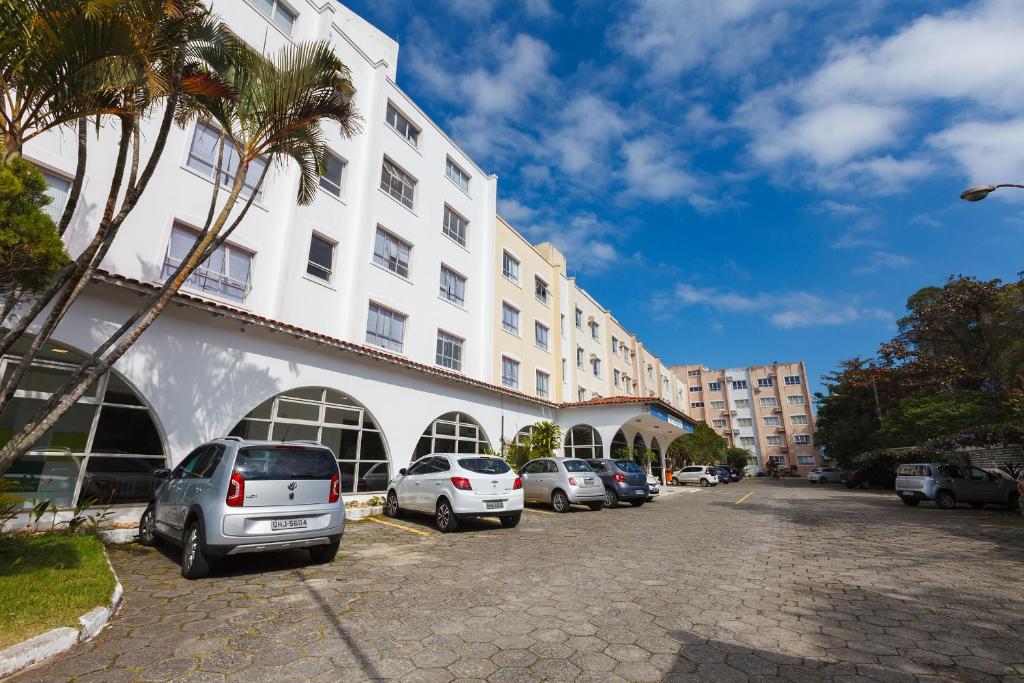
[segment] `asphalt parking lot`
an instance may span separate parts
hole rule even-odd
[[[176,553],[130,546],[112,548],[111,559],[125,588],[125,601],[110,627],[89,643],[14,680],[264,681],[400,679],[404,681],[665,680],[902,680],[1024,681],[1024,518],[998,509],[941,511],[930,505],[907,509],[891,492],[855,491],[797,481],[755,481],[667,495],[647,506],[592,512],[583,507],[565,515],[529,510],[518,528],[505,530],[494,521],[468,522],[452,535],[436,533],[425,519],[366,521],[349,525],[338,560],[327,566],[306,566],[304,554],[234,558],[221,564],[210,579],[190,583],[180,577]]]

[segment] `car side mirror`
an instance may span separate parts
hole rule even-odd
[[[171,470],[168,468],[158,468],[153,471],[153,476],[158,479],[166,480],[171,478]]]
[[[400,468],[399,471],[399,475],[405,476],[407,473],[407,469],[405,468]]]

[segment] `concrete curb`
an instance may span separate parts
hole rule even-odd
[[[369,517],[383,514],[383,506],[374,506],[376,507],[353,508],[345,508],[345,517],[347,521],[356,521]]]
[[[115,578],[115,586],[110,599],[111,605],[97,607],[79,617],[80,628],[62,627],[54,629],[22,642],[0,650],[0,678],[6,677],[30,666],[38,664],[69,650],[78,643],[91,639],[106,626],[121,602],[123,595],[123,588],[108,558],[106,559]]]
[[[100,535],[105,542],[115,544],[121,544],[133,542],[138,537],[138,530],[135,528],[119,528],[117,529],[111,529],[100,531]]]

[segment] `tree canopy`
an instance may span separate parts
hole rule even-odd
[[[0,165],[0,297],[6,297],[17,291],[36,292],[70,262],[53,221],[43,210],[51,202],[42,173],[29,162],[16,158],[6,165]]]
[[[722,462],[725,458],[727,446],[726,440],[715,432],[706,422],[701,421],[696,426],[693,432],[678,437],[671,443],[666,452],[667,457],[674,466],[679,466],[685,463],[702,464],[714,464]]]

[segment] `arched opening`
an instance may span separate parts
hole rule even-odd
[[[646,449],[646,443],[643,437],[638,433],[634,437],[633,442],[633,446],[634,450],[641,450]]]
[[[569,457],[592,459],[603,457],[602,440],[596,429],[589,425],[575,425],[566,433],[564,448],[564,456]]]
[[[383,436],[369,411],[347,394],[324,387],[304,387],[287,391],[268,399],[252,410],[231,430],[230,435],[248,439],[275,440],[310,440],[319,442],[330,448],[338,459],[343,493],[367,493],[384,491],[390,478],[390,459]]]
[[[98,505],[140,504],[148,502],[159,481],[151,475],[154,470],[167,466],[164,443],[152,412],[135,389],[115,370],[102,376],[3,476],[9,494],[21,499],[26,506],[47,500],[59,507],[71,507],[87,499]],[[13,398],[0,415],[0,446],[22,429],[86,357],[82,354],[56,342],[47,343],[21,382]],[[22,339],[13,346],[11,353],[0,359],[0,377],[6,377],[17,365],[30,340]]]
[[[531,436],[534,430],[534,425],[527,425],[518,431],[511,443],[511,445],[520,445],[530,436]]]
[[[629,445],[623,432],[622,429],[618,429],[611,443],[611,458],[622,459],[626,458]]]
[[[459,412],[451,412],[443,415],[433,421],[423,433],[417,444],[413,457],[413,461],[432,453],[465,453],[480,454],[490,445],[481,425],[469,415]]]
[[[662,475],[662,452],[657,437],[652,437],[651,445],[651,449],[654,453],[654,457],[650,464],[652,475],[660,479]]]

